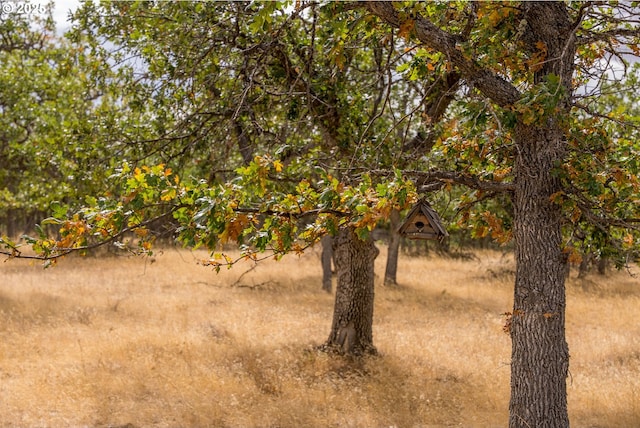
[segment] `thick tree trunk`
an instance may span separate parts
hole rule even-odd
[[[321,240],[322,250],[321,257],[321,261],[323,274],[322,285],[322,289],[331,294],[332,288],[332,267],[333,251],[332,247],[333,243],[333,238],[329,235],[325,235]]]
[[[372,239],[360,240],[351,228],[343,228],[334,239],[333,248],[337,273],[337,284],[332,329],[326,345],[327,349],[333,349],[346,354],[354,354],[375,353],[372,331],[374,300],[374,262],[379,252],[375,246]]]
[[[537,427],[568,427],[566,384],[569,359],[568,346],[565,339],[565,277],[566,259],[562,252],[561,216],[560,207],[551,201],[551,195],[561,189],[561,183],[554,169],[564,157],[564,144],[561,133],[550,123],[547,129],[521,125],[516,130],[517,155],[516,164],[516,185],[514,209],[514,227],[516,270],[513,316],[511,322],[512,351],[511,374],[510,428]]]
[[[560,208],[551,202],[551,195],[561,189],[559,176],[554,169],[562,166],[566,150],[559,124],[554,121],[566,117],[569,111],[576,46],[576,22],[571,18],[566,2],[539,2],[519,3],[521,40],[524,54],[535,55],[544,47],[544,60],[537,65],[532,84],[543,85],[553,82],[549,77],[559,77],[561,85],[567,91],[557,105],[558,109],[535,124],[526,124],[520,117],[513,133],[515,140],[515,160],[514,234],[516,249],[516,275],[513,317],[511,321],[512,353],[510,419],[510,428],[568,427],[569,423],[567,411],[566,382],[569,354],[564,332],[565,314],[565,262],[561,247]],[[516,84],[504,79],[504,74],[492,73],[458,47],[457,35],[446,32],[423,16],[402,14],[391,1],[365,2],[371,12],[395,27],[400,27],[410,22],[412,31],[418,39],[430,48],[443,53],[462,78],[499,106],[512,110],[519,101],[523,101],[523,95]]]
[[[562,250],[561,207],[553,202],[551,196],[563,189],[558,169],[564,164],[568,148],[559,121],[569,113],[574,62],[575,42],[574,25],[563,2],[523,2],[523,14],[535,40],[542,41],[547,49],[547,59],[534,74],[534,84],[544,85],[549,76],[558,76],[565,91],[565,97],[559,101],[557,113],[540,119],[538,123],[527,125],[520,123],[515,128],[516,157],[515,164],[514,230],[516,265],[513,318],[511,325],[512,349],[510,419],[510,428],[564,428],[569,426],[567,407],[566,384],[569,362],[568,346],[565,337],[565,276],[567,259]]]
[[[399,210],[393,209],[390,215],[390,227],[388,249],[384,283],[386,285],[397,285],[397,271],[400,243],[400,236],[397,230],[400,224],[400,214]]]

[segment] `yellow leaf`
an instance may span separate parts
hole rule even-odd
[[[176,195],[176,189],[174,188],[170,188],[165,190],[164,190],[161,196],[161,200],[167,202],[172,200]]]
[[[502,181],[507,175],[511,173],[512,168],[509,165],[509,167],[497,169],[494,173],[494,179],[498,181]]]

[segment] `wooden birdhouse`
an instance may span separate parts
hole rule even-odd
[[[398,230],[399,235],[412,239],[435,240],[440,241],[449,235],[445,229],[437,212],[422,198],[408,213],[404,221],[400,226]]]

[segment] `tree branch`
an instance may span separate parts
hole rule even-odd
[[[247,214],[259,214],[271,216],[286,217],[296,219],[322,214],[329,214],[341,217],[346,217],[351,214],[347,212],[329,209],[323,209],[323,208],[304,211],[284,211],[267,209],[269,210],[262,210],[258,208],[245,208],[239,207],[233,209],[233,212]]]
[[[457,68],[464,79],[478,89],[497,104],[503,107],[512,105],[521,98],[520,92],[511,84],[496,74],[482,67],[470,58],[466,57],[458,45],[460,38],[444,31],[422,16],[416,16],[414,30],[418,39],[427,46],[444,54],[451,63]],[[398,12],[391,1],[375,1],[366,3],[368,10],[392,26],[398,28],[402,23]]]
[[[516,186],[512,183],[482,180],[475,176],[456,172],[446,171],[435,171],[422,172],[418,171],[410,172],[404,172],[407,174],[413,174],[420,180],[419,184],[424,185],[435,182],[450,182],[468,187],[473,189],[496,193],[513,192]]]
[[[54,260],[75,252],[82,251],[89,251],[113,242],[127,233],[146,226],[156,221],[164,218],[172,214],[177,207],[177,206],[172,209],[164,213],[142,222],[125,228],[121,230],[117,233],[108,237],[107,239],[92,244],[70,248],[53,248],[52,254],[48,255],[23,255],[17,248],[13,247],[11,252],[0,250],[0,255],[5,255],[9,258],[31,259],[47,261],[48,260]]]
[[[451,171],[432,170],[428,171],[404,170],[401,174],[415,178],[417,186],[430,190],[437,190],[444,184],[448,182],[466,186],[473,189],[498,193],[513,192],[516,186],[512,183],[482,180],[475,176]],[[371,170],[371,174],[386,176],[393,175],[393,171],[383,170]]]

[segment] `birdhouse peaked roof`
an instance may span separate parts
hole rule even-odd
[[[420,200],[408,213],[404,221],[398,229],[398,233],[407,237],[417,239],[435,239],[440,240],[449,235],[448,234],[442,223],[438,213],[424,200]]]

